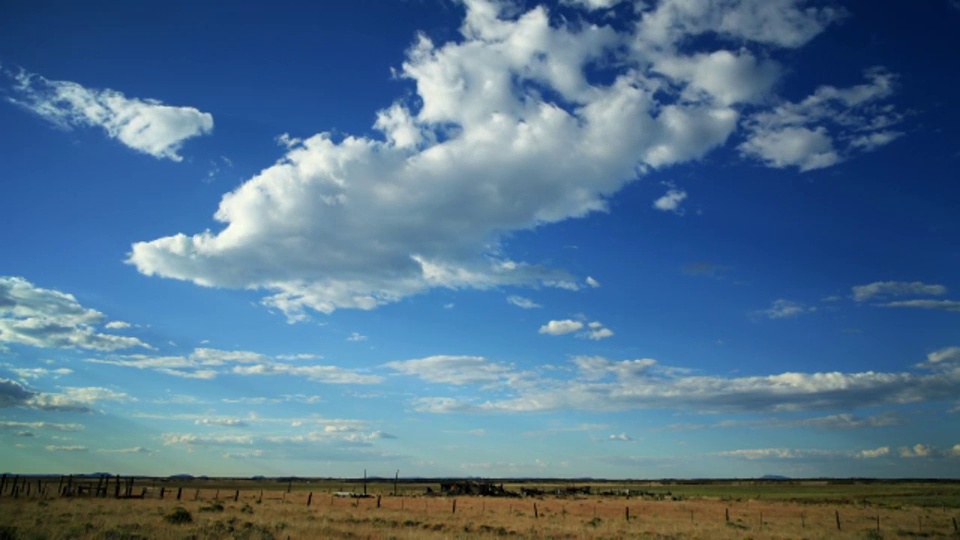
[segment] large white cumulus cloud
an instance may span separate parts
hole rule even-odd
[[[417,36],[397,74],[415,85],[416,99],[398,101],[379,112],[374,126],[383,137],[334,137],[324,132],[299,141],[286,135],[287,155],[223,198],[214,218],[224,225],[217,231],[175,235],[134,244],[128,260],[142,273],[191,281],[199,285],[263,289],[273,293],[264,302],[295,319],[306,317],[309,309],[328,313],[339,308],[369,309],[433,287],[493,287],[504,284],[577,287],[578,279],[561,271],[511,259],[500,242],[502,235],[605,210],[607,198],[648,170],[697,159],[729,140],[746,108],[774,98],[769,95],[782,70],[771,55],[780,48],[801,46],[842,15],[795,0],[744,0],[709,3],[669,0],[638,14],[635,24],[617,30],[583,11],[577,20],[554,16],[543,6],[527,11],[489,0],[466,0],[460,40],[437,45],[426,35]],[[691,37],[712,34],[731,47],[690,51]],[[615,3],[595,2],[586,5],[603,8]]]

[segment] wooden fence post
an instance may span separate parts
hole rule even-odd
[[[312,501],[312,492],[311,492],[308,494],[307,505],[308,508],[311,505]]]
[[[629,523],[630,517],[630,510],[628,505],[625,509],[625,518]]]
[[[533,506],[534,508],[534,513],[535,519],[538,519],[539,515],[538,514],[538,510],[537,505],[535,502]]]
[[[182,487],[178,487],[176,499],[179,500],[177,501],[181,500],[182,491]]]
[[[841,530],[841,522],[838,510],[835,510],[836,525],[838,530]]]
[[[729,508],[726,508],[725,511],[725,520],[728,524],[730,520],[729,512]]]
[[[456,505],[457,501],[455,498],[452,503],[452,513],[455,514],[456,512]]]
[[[377,508],[380,508],[381,506],[381,495],[378,494],[377,499]]]
[[[161,500],[163,500],[165,491],[165,487],[161,487],[159,494]]]
[[[6,486],[7,475],[3,474],[1,479],[0,477],[0,497],[2,497],[4,491]],[[62,478],[61,476],[61,480],[62,482]],[[59,487],[58,490],[59,492]]]
[[[239,490],[236,490],[234,500],[234,502],[237,502],[239,497]]]

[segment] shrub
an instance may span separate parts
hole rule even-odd
[[[193,519],[189,511],[182,507],[178,507],[168,514],[163,518],[169,523],[176,524],[192,523]]]
[[[208,506],[204,506],[199,509],[200,512],[224,512],[224,505],[219,502],[213,502]]]

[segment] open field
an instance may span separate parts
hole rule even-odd
[[[344,498],[333,496],[337,492],[363,493],[364,485],[356,480],[300,480],[290,481],[215,479],[135,479],[131,486],[124,478],[119,493],[136,497],[118,499],[115,479],[107,485],[106,496],[58,496],[68,481],[30,479],[31,492],[21,489],[15,498],[9,486],[0,499],[0,539],[170,539],[369,538],[374,539],[465,538],[747,538],[960,538],[955,525],[960,518],[960,482],[843,482],[821,481],[783,482],[598,482],[504,481],[505,490],[538,489],[548,493],[534,497],[424,496],[427,486],[438,492],[439,482],[370,482],[365,486],[370,498]],[[549,493],[571,486],[590,487],[591,494],[559,497]],[[69,486],[96,485],[98,480],[71,479]]]

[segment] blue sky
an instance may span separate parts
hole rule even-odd
[[[960,465],[960,202],[955,173],[960,157],[957,98],[960,3],[946,0],[911,4],[785,0],[657,1],[569,0],[556,4],[484,1],[237,3],[227,11],[213,3],[5,3],[0,21],[0,157],[4,180],[0,208],[0,453],[10,471],[158,474],[353,476],[361,473],[414,476],[691,477],[805,476],[958,477]]]

